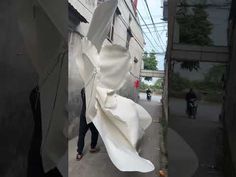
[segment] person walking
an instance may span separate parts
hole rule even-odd
[[[86,134],[89,128],[91,132],[91,137],[90,152],[93,153],[97,152],[100,150],[97,148],[96,147],[98,139],[98,134],[99,134],[96,128],[92,122],[88,124],[87,125],[86,118],[86,102],[85,95],[85,91],[84,87],[81,91],[82,104],[82,108],[80,116],[80,120],[79,135],[77,145],[77,153],[76,158],[77,160],[81,160],[83,156],[84,141]]]

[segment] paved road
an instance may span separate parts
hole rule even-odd
[[[143,99],[142,94],[140,99],[139,104],[143,106],[150,113],[153,118],[153,122],[146,132],[142,141],[141,149],[141,156],[148,159],[153,162],[156,168],[155,171],[146,174],[142,173],[134,172],[121,172],[113,165],[108,156],[105,148],[103,143],[99,137],[98,145],[101,150],[100,152],[95,154],[91,154],[88,152],[89,148],[90,138],[90,133],[89,131],[86,137],[86,143],[84,151],[85,155],[81,161],[75,161],[76,151],[76,146],[77,138],[72,139],[69,143],[69,177],[154,177],[158,176],[157,173],[159,169],[159,158],[160,148],[159,137],[160,131],[159,133],[160,128],[159,119],[161,115],[161,104],[157,101],[153,101],[149,102]],[[154,100],[158,100],[158,97],[154,97]]]
[[[160,95],[152,95],[151,101],[154,102],[160,102],[162,96]],[[146,93],[141,93],[139,94],[140,100],[146,100]]]
[[[220,171],[212,170],[209,166],[216,164],[218,161],[221,149],[220,138],[221,137],[219,120],[218,117],[220,112],[221,106],[218,104],[207,103],[201,102],[199,104],[198,114],[196,120],[188,119],[184,112],[186,104],[184,100],[178,99],[170,99],[170,113],[169,126],[177,132],[190,146],[196,154],[199,162],[199,166],[193,177],[221,177],[223,176]],[[180,153],[179,151],[175,153]]]
[[[169,164],[168,165],[168,176],[171,177],[175,177],[179,176],[184,177],[190,177],[194,174],[198,167],[198,159],[196,154],[186,141],[175,131],[169,127],[168,132],[167,139],[168,159]]]

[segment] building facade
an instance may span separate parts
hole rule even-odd
[[[139,100],[138,99],[138,84],[142,62],[143,49],[144,45],[144,40],[139,22],[135,12],[135,7],[132,0],[119,0],[117,9],[113,17],[109,32],[106,39],[103,44],[104,45],[118,44],[128,49],[130,53],[132,62],[131,74],[124,85],[119,91],[120,95],[130,98],[135,101]],[[70,37],[73,38],[73,34],[76,33],[81,37],[86,36],[88,31],[91,20],[96,7],[102,3],[107,0],[69,0],[68,8],[69,18],[69,25]],[[78,130],[80,110],[81,106],[80,91],[83,86],[82,81],[80,81],[80,75],[77,68],[75,66],[75,61],[71,60],[69,56],[69,66],[68,89],[69,93],[68,97],[69,101],[68,108],[69,116],[69,120],[70,124],[68,130],[69,134],[69,138],[77,137]]]
[[[115,44],[120,45],[128,49],[130,53],[132,61],[132,65],[131,74],[128,80],[124,86],[119,90],[120,94],[127,97],[137,101],[138,97],[138,91],[135,83],[139,80],[140,71],[142,63],[142,57],[144,49],[144,40],[141,28],[139,24],[139,21],[136,15],[135,8],[136,8],[132,0],[118,0],[118,6],[114,15],[112,21],[109,32],[106,39],[102,45],[106,45]],[[76,10],[80,17],[80,23],[76,26],[74,30],[82,36],[86,36],[88,31],[91,19],[92,19],[93,13],[96,7],[108,0],[69,0],[69,6]]]
[[[223,127],[223,151],[224,157],[222,165],[224,172],[224,176],[231,177],[236,177],[236,143],[235,139],[236,133],[235,109],[236,97],[235,91],[236,85],[236,77],[235,68],[236,64],[235,60],[236,54],[236,27],[236,10],[236,2],[227,0],[209,0],[207,6],[209,7],[207,12],[209,15],[209,19],[213,26],[212,34],[209,36],[212,38],[214,47],[224,47],[228,50],[229,54],[225,57],[224,61],[227,65],[227,70],[226,74],[224,78],[224,95],[222,111],[220,117]],[[169,118],[168,98],[170,87],[170,77],[172,70],[172,61],[175,59],[172,57],[178,58],[174,55],[175,43],[178,42],[175,37],[176,35],[176,26],[175,19],[176,17],[177,1],[173,0],[168,0],[168,49],[166,57],[166,69],[165,98],[164,106],[165,112],[165,116]],[[203,60],[194,60],[197,61],[209,61],[206,56]],[[217,62],[216,57],[211,62]],[[181,54],[186,54],[188,50],[186,50]],[[212,52],[217,55],[218,50]],[[220,56],[218,60],[224,58]],[[229,11],[230,13],[228,18]]]

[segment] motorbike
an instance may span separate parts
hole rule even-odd
[[[196,99],[191,99],[188,104],[189,104],[188,107],[187,113],[190,119],[191,118],[196,119],[197,109],[198,106],[197,103]]]
[[[147,100],[150,101],[151,101],[151,94],[149,92],[147,95]]]

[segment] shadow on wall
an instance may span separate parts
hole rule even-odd
[[[1,85],[0,94],[0,137],[1,141],[0,152],[0,177],[21,177],[26,176],[27,164],[27,157],[30,146],[34,125],[32,113],[29,100],[30,92],[37,83],[37,76],[24,49],[23,40],[18,27],[16,15],[11,1],[6,0],[2,0],[0,4],[1,8],[0,15],[1,20],[0,37],[1,40],[0,45],[0,81]]]

